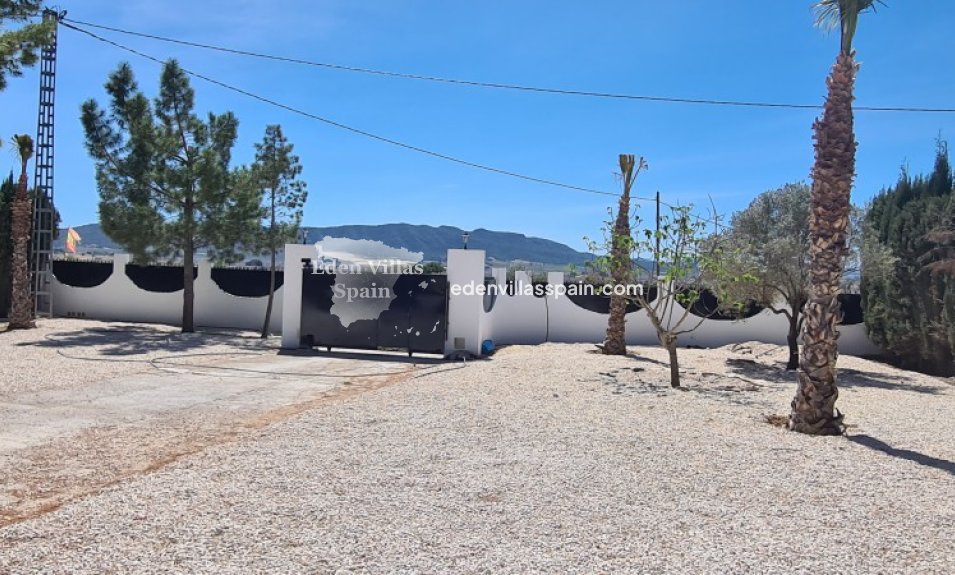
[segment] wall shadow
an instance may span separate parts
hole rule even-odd
[[[259,351],[270,348],[266,342],[257,337],[221,331],[186,333],[165,331],[152,326],[124,325],[120,326],[108,326],[54,333],[45,336],[42,340],[31,342],[22,342],[15,345],[69,349],[96,348],[96,353],[103,356],[132,356],[156,352],[171,353],[197,352],[207,347],[226,343],[240,350],[245,349]]]

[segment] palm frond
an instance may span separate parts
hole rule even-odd
[[[11,141],[19,158],[22,159],[29,160],[34,155],[34,142],[32,137],[27,134],[23,134],[19,135],[14,135]]]
[[[839,27],[841,35],[841,49],[844,54],[850,54],[852,43],[856,30],[859,15],[869,10],[875,11],[878,4],[885,5],[885,0],[819,0],[812,6],[816,16],[815,24],[824,30],[829,31]]]

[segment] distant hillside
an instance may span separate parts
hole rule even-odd
[[[309,242],[317,241],[326,236],[373,240],[392,246],[405,248],[413,252],[423,252],[425,260],[440,261],[446,259],[447,249],[463,247],[462,235],[464,230],[449,226],[436,227],[424,225],[399,224],[355,225],[317,228],[307,227]],[[520,260],[551,265],[581,264],[592,259],[590,254],[577,251],[563,244],[546,239],[530,237],[516,233],[478,229],[470,231],[469,248],[485,250],[488,257],[498,261]]]
[[[381,225],[352,225],[328,227],[307,227],[309,244],[328,236],[333,237],[379,241],[389,246],[405,248],[413,252],[422,252],[426,261],[445,261],[447,249],[463,247],[462,236],[464,231],[456,227],[403,224],[385,224]],[[517,260],[559,267],[574,264],[579,265],[592,259],[591,254],[577,251],[563,244],[546,239],[530,237],[516,233],[479,229],[470,231],[469,248],[485,250],[489,259],[505,262]],[[109,252],[121,249],[101,229],[96,223],[73,228],[82,236],[81,251]],[[56,248],[63,251],[66,237],[65,230],[61,230],[60,238],[56,243]]]

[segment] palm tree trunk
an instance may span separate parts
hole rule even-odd
[[[839,435],[844,432],[843,415],[834,407],[839,394],[836,382],[837,338],[841,309],[838,299],[846,250],[847,229],[850,207],[850,193],[855,173],[855,157],[856,143],[854,138],[852,105],[855,74],[858,68],[852,54],[840,54],[828,79],[828,94],[822,118],[814,123],[814,133],[816,157],[812,173],[813,177],[810,222],[810,275],[809,298],[804,310],[803,343],[797,392],[791,404],[789,429],[805,433],[821,435]]]
[[[632,266],[630,241],[631,243],[630,214],[630,194],[635,162],[634,155],[620,154],[619,159],[624,186],[619,202],[615,224],[612,231],[610,262],[612,279],[615,285],[624,285],[628,282]],[[607,335],[602,351],[608,355],[626,355],[625,325],[627,301],[625,296],[612,293],[610,299]]]
[[[27,329],[35,327],[33,304],[30,283],[29,258],[29,241],[32,221],[32,210],[27,190],[28,185],[27,172],[27,159],[21,161],[21,172],[19,182],[11,207],[11,234],[12,244],[11,265],[11,305],[8,329]]]

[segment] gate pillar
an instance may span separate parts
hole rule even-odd
[[[311,244],[285,244],[282,309],[282,349],[298,349],[301,345],[302,286],[303,265],[302,260],[310,260],[318,258],[317,248]]]
[[[448,253],[447,266],[449,299],[448,306],[448,320],[447,339],[445,343],[445,354],[457,351],[467,351],[477,356],[481,355],[482,331],[482,321],[484,317],[484,298],[482,292],[485,274],[485,250],[450,249]]]

